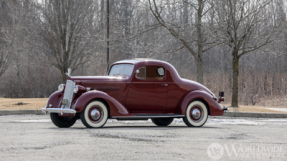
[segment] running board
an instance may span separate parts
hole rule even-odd
[[[134,116],[116,116],[111,118],[116,119],[122,119],[120,120],[127,119],[142,119],[157,118],[181,118],[185,117],[185,115],[179,114],[138,114]]]

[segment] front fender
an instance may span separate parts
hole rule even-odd
[[[104,100],[108,104],[110,111],[110,115],[111,117],[116,116],[126,116],[130,115],[130,114],[126,108],[118,101],[106,93],[101,91],[90,91],[83,94],[78,98],[76,102],[72,107],[72,108],[76,110],[77,114],[78,113],[82,112],[89,102],[90,102],[95,99],[100,99]]]
[[[59,108],[63,97],[63,93],[58,91],[57,91],[52,94],[50,96],[47,102],[46,107],[49,108],[49,105],[52,105],[52,108]]]
[[[224,114],[224,111],[222,107],[218,102],[214,100],[213,96],[212,96],[208,93],[204,91],[200,90],[196,90],[188,93],[184,98],[181,104],[180,109],[180,113],[186,115],[186,110],[191,101],[198,99],[199,100],[203,100],[207,105],[209,109],[209,112],[211,116],[219,116]]]

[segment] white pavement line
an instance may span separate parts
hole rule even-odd
[[[256,121],[261,121],[274,122],[287,122],[287,119],[261,119]]]
[[[11,122],[20,123],[42,123],[51,122],[51,120],[49,119],[43,119],[39,120],[16,120]]]
[[[243,125],[263,125],[266,123],[252,121],[243,119],[208,119],[208,120],[207,124],[210,125],[221,124],[225,124],[240,125],[238,124]]]

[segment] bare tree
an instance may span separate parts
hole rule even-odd
[[[16,26],[15,23],[15,16],[12,11],[13,11],[13,3],[11,3],[11,1],[4,0],[0,0],[0,47],[0,77],[2,76],[7,69],[12,58],[13,53],[14,41],[16,37],[15,31]]]
[[[278,36],[281,23],[273,23],[274,21],[273,17],[274,13],[273,10],[270,10],[270,6],[273,1],[271,0],[239,0],[235,1],[231,0],[221,0],[216,3],[215,12],[216,10],[217,15],[216,19],[218,28],[218,32],[215,33],[219,40],[227,45],[231,49],[232,61],[233,84],[232,85],[232,107],[238,107],[238,87],[239,65],[239,61],[242,56],[260,49],[270,43]]]
[[[12,56],[11,50],[12,42],[9,43],[8,41],[9,45],[8,43],[7,46],[4,44],[0,44],[0,77],[2,76],[7,69],[9,65],[9,64],[11,61],[11,54]]]
[[[67,68],[71,68],[73,71],[79,68],[84,63],[88,61],[87,57],[95,48],[92,40],[93,36],[93,28],[95,25],[94,19],[96,4],[91,0],[84,1],[72,0],[67,1],[65,0],[48,0],[43,4],[38,4],[39,13],[35,15],[36,20],[33,27],[37,33],[37,39],[31,43],[38,51],[46,56],[49,60],[48,64],[49,64],[57,68],[61,72],[63,83],[66,79]]]
[[[73,75],[103,75],[106,70],[106,0],[71,1],[55,0],[0,0],[0,48],[1,62],[5,62],[7,71],[1,75],[0,84],[0,97],[48,97],[63,80],[62,75],[68,67],[72,67],[79,63],[79,68],[75,66]],[[233,80],[233,47],[237,48],[239,55],[248,50],[257,43],[259,48],[240,56],[238,63],[238,103],[247,105],[282,106],[287,103],[287,52],[286,48],[287,36],[285,27],[279,28],[283,18],[286,25],[286,8],[287,2],[283,0],[273,0],[265,6],[263,4],[268,0],[244,0],[232,1],[222,0],[216,1],[204,0],[203,15],[201,19],[201,28],[203,43],[202,65],[204,69],[204,85],[214,92],[221,90],[226,91],[225,103],[231,102],[231,97]],[[131,0],[128,4],[125,0],[110,0],[110,62],[138,57],[145,57],[163,60],[173,64],[181,76],[197,80],[197,61],[188,49],[188,45],[198,56],[198,18],[199,0],[155,0],[160,16],[167,27],[174,30],[183,41],[175,38],[167,28],[160,24],[150,9],[150,5],[156,14],[154,0],[146,1]],[[244,38],[244,45],[239,46],[239,40]],[[243,18],[239,17],[242,7],[244,11]],[[278,35],[283,28],[283,34]],[[264,45],[267,39],[269,44]],[[237,26],[235,30],[233,21]],[[187,47],[182,43],[186,41]],[[64,63],[67,57],[67,65]],[[252,31],[251,35],[246,34]]]
[[[164,18],[163,13],[164,8],[171,5],[170,1],[163,1],[149,0],[149,6],[152,13],[160,25],[166,28],[173,37],[180,41],[181,45],[179,48],[186,48],[192,55],[196,61],[197,65],[197,81],[203,84],[203,53],[210,49],[209,43],[207,39],[206,35],[204,31],[203,20],[204,17],[213,6],[209,5],[207,0],[198,0],[195,2],[193,1],[183,0],[183,4],[176,3],[172,4],[176,8],[176,6],[180,6],[179,9],[183,8],[185,17],[187,14],[187,5],[196,10],[195,20],[192,24],[190,28],[182,27],[182,24],[178,24],[172,21],[167,18]],[[176,13],[176,9],[174,8],[170,14]],[[191,32],[193,29],[191,28],[196,28],[193,33]],[[188,22],[186,16],[184,22]],[[188,30],[183,32],[182,29]],[[189,32],[193,34],[188,35]],[[186,25],[188,24],[183,24]]]

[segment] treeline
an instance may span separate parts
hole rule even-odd
[[[106,40],[106,4],[107,0],[88,0],[84,1],[70,0],[50,0],[40,1],[22,0],[16,1],[12,0],[0,0],[0,97],[48,97],[65,79],[65,73],[68,67],[72,68],[74,75],[101,75],[106,74],[106,42],[110,40],[110,64],[118,60],[145,57],[158,59],[167,61],[174,65],[182,77],[201,82],[215,93],[223,89],[226,93],[226,100],[236,107],[237,101],[231,96],[238,98],[239,104],[257,104],[267,99],[274,98],[286,99],[287,69],[286,46],[287,42],[286,19],[286,5],[284,0],[240,0],[236,1],[222,0],[217,1],[201,0],[154,0],[142,1],[110,0],[110,37]]]

